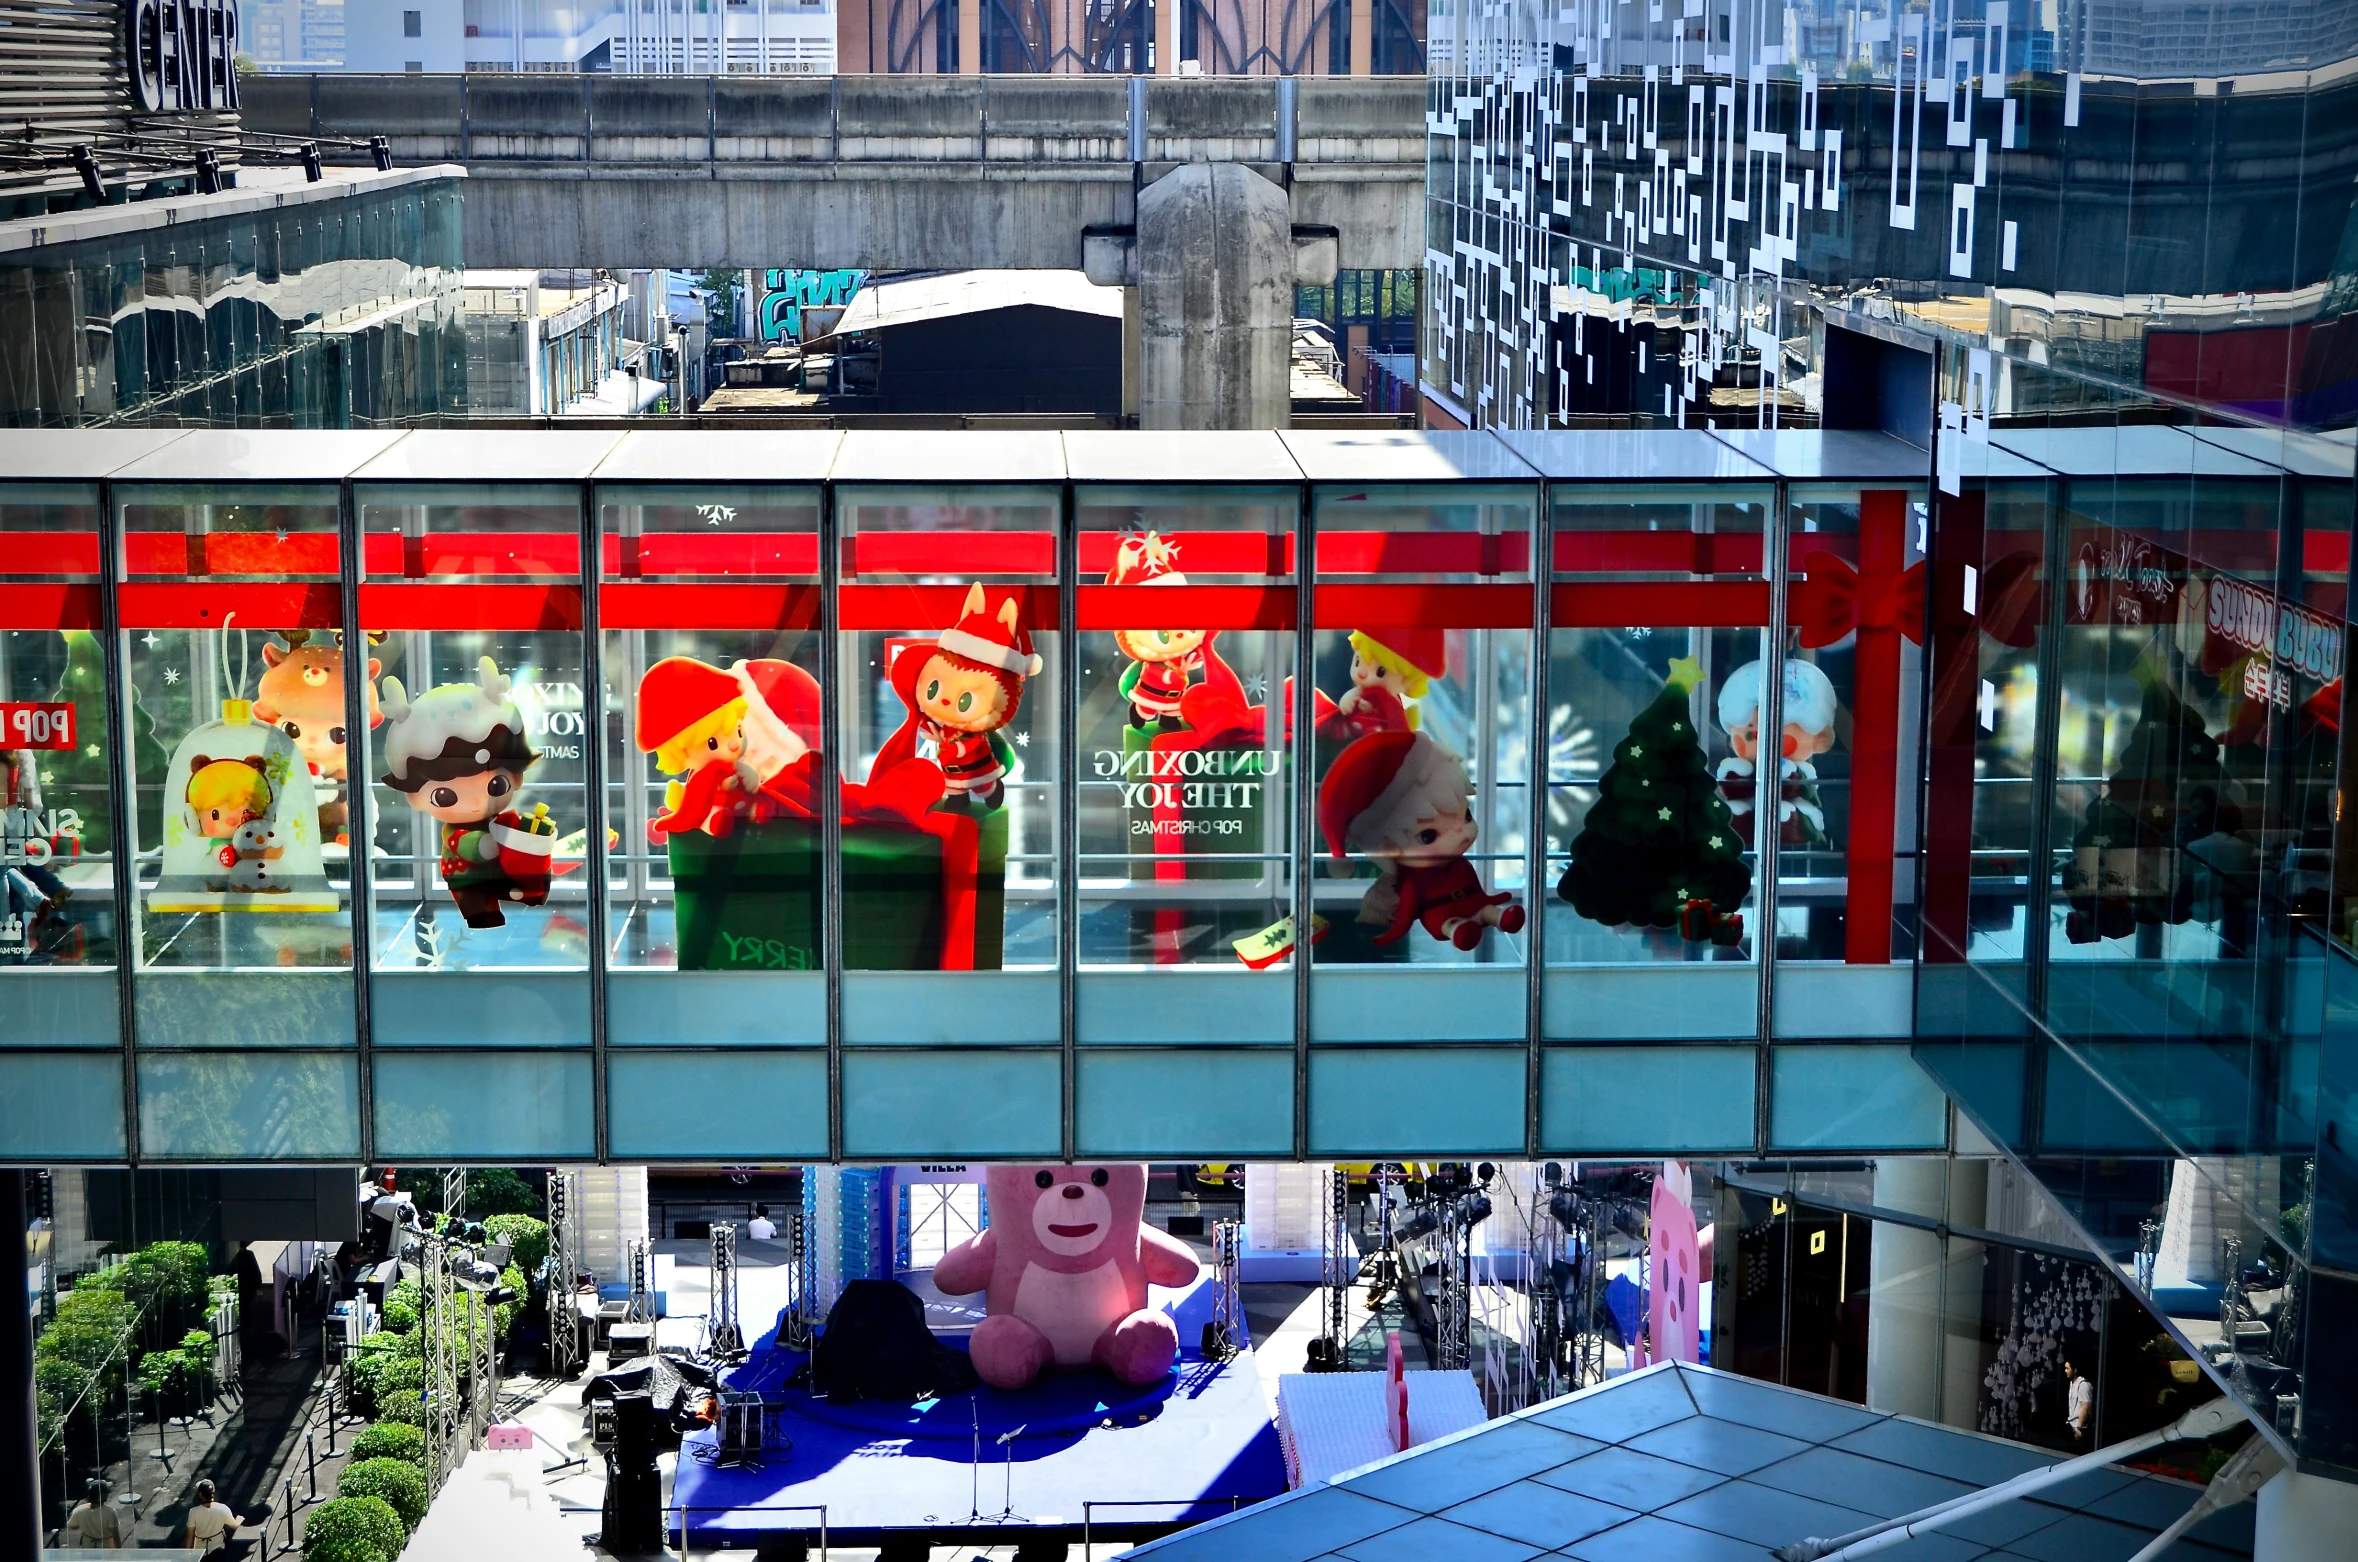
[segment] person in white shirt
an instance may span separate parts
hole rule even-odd
[[[756,1204],[752,1218],[747,1227],[747,1236],[752,1240],[765,1242],[774,1241],[777,1235],[777,1227],[771,1219],[766,1204]]]
[[[207,1556],[217,1555],[226,1551],[230,1539],[244,1521],[227,1506],[217,1501],[214,1483],[209,1479],[198,1482],[188,1514],[186,1546]]]
[[[2089,1436],[2094,1408],[2094,1391],[2092,1381],[2077,1372],[2073,1364],[2067,1360],[2062,1367],[2067,1386],[2066,1414],[2075,1444],[2085,1442]]]
[[[119,1513],[107,1502],[108,1488],[103,1480],[94,1479],[87,1483],[85,1499],[71,1511],[59,1533],[60,1548],[115,1549],[122,1546],[122,1531]]]

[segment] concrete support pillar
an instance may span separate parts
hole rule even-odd
[[[1140,305],[1140,427],[1152,429],[1270,429],[1290,426],[1290,365],[1295,259],[1289,197],[1279,187],[1241,164],[1184,164],[1146,188],[1138,198],[1134,262]]]
[[[1882,1222],[1872,1228],[1866,1392],[1870,1409],[1932,1420],[1939,1416],[1942,1328],[1942,1254],[1940,1237],[1931,1230]],[[1875,1163],[1873,1200],[1877,1206],[1938,1219],[1943,1213],[1947,1166],[1944,1157],[1883,1158]]]
[[[2358,1536],[2358,1485],[2286,1469],[2271,1479],[2258,1491],[2253,1562],[2328,1562],[2349,1556],[2354,1536]]]
[[[1949,1162],[1948,1224],[1953,1228],[1948,1243],[1943,1301],[1944,1339],[1940,1419],[1945,1425],[1978,1431],[1982,1372],[1981,1322],[1987,1265],[1987,1244],[1955,1234],[1957,1229],[1988,1229],[1988,1189],[1991,1160],[1959,1156]]]

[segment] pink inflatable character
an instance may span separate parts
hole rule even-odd
[[[971,1356],[982,1380],[1002,1390],[1022,1389],[1052,1365],[1068,1369],[1100,1364],[1126,1384],[1149,1384],[1168,1372],[1177,1352],[1177,1330],[1167,1314],[1148,1308],[1148,1284],[1178,1287],[1194,1281],[1200,1266],[1187,1246],[1143,1222],[1147,1169],[1142,1165],[1078,1166],[992,1166],[986,1174],[991,1224],[981,1235],[946,1254],[934,1268],[934,1285],[947,1296],[986,1291],[988,1317],[971,1338]]]

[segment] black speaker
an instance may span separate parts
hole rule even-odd
[[[660,1472],[656,1465],[656,1422],[653,1399],[647,1394],[617,1395],[612,1402],[613,1445],[607,1456],[607,1487],[602,1511],[601,1546],[620,1555],[661,1550],[664,1538]]]

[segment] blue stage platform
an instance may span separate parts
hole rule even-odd
[[[803,1362],[765,1334],[747,1361],[726,1375],[726,1386],[760,1392],[769,1406],[769,1445],[754,1468],[718,1468],[713,1431],[691,1434],[680,1452],[667,1528],[677,1536],[684,1512],[690,1544],[749,1548],[765,1537],[817,1536],[823,1512],[829,1542],[876,1545],[891,1532],[926,1532],[941,1542],[1004,1543],[1020,1536],[1080,1538],[1084,1521],[1097,1538],[1143,1538],[1244,1507],[1286,1490],[1282,1454],[1250,1349],[1227,1362],[1207,1362],[1195,1347],[1211,1314],[1211,1286],[1203,1280],[1183,1292],[1155,1294],[1173,1315],[1183,1347],[1167,1382],[1139,1390],[1098,1371],[1056,1374],[1018,1395],[990,1389],[914,1405],[829,1405],[786,1383]]]

